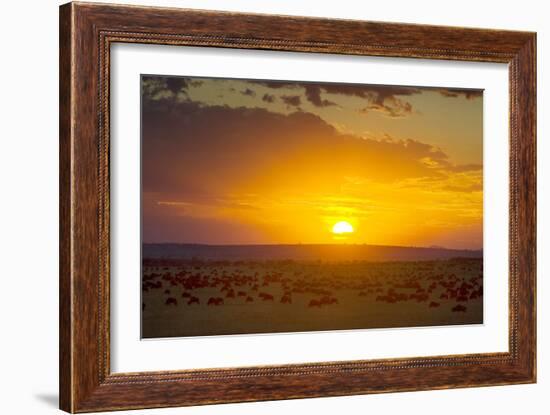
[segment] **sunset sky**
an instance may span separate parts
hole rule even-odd
[[[420,246],[478,249],[482,247],[483,196],[482,189],[482,140],[483,104],[482,91],[474,90],[393,86],[150,76],[142,75],[142,221],[143,243],[168,242],[219,244],[365,243],[383,245]],[[331,229],[339,222],[350,223],[354,232],[336,236]]]

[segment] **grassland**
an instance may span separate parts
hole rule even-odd
[[[335,330],[471,324],[483,323],[483,263],[481,258],[461,258],[419,261],[362,261],[242,260],[229,261],[213,260],[144,258],[143,262],[142,289],[142,334],[143,338]]]

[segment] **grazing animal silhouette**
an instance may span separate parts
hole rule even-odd
[[[238,291],[237,296],[246,296],[246,292],[242,291]]]
[[[464,312],[468,309],[466,307],[460,304],[459,304],[452,308],[452,312]]]
[[[253,302],[253,298],[251,296],[247,296],[246,298],[246,302]]]
[[[308,307],[321,307],[322,304],[320,303],[321,302],[315,299],[313,299],[309,301]]]
[[[169,294],[172,292],[168,289],[167,288],[164,292],[164,294]]]
[[[207,305],[212,305],[216,306],[218,305],[222,305],[224,302],[223,298],[219,297],[212,297],[208,299]]]
[[[431,308],[439,307],[440,305],[441,304],[433,301],[431,301],[429,305],[430,309]]]
[[[292,301],[290,295],[283,295],[281,298],[280,302],[282,303],[286,303],[288,304],[292,303]]]
[[[259,297],[263,299],[265,301],[273,301],[274,299],[273,295],[264,292],[260,292],[259,295]]]
[[[183,292],[181,296],[181,297],[186,298],[191,297],[191,294],[187,292]]]
[[[178,303],[177,304],[177,299],[172,297],[170,297],[166,299],[165,304],[166,305],[171,305],[169,304],[177,305]]]
[[[195,303],[198,304],[200,303],[199,298],[192,296],[189,300],[187,304],[190,305]]]
[[[338,300],[336,298],[325,295],[319,301],[321,304],[322,305],[338,304]]]

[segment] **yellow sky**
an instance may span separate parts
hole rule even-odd
[[[390,86],[328,84],[158,77],[143,76],[142,81],[142,182],[144,242],[169,242],[229,244],[316,243],[359,243],[412,246],[440,246],[477,249],[482,247],[483,196],[482,191],[482,95],[480,91]],[[330,230],[338,221],[348,221],[355,232],[338,237]]]

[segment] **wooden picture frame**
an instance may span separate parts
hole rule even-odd
[[[161,8],[79,3],[70,3],[60,7],[60,408],[69,412],[83,412],[328,396],[527,383],[536,382],[535,274],[536,270],[536,33],[433,26],[214,12]],[[413,358],[295,364],[274,366],[135,373],[110,373],[109,269],[110,265],[109,238],[109,94],[110,46],[117,42],[305,52],[505,63],[509,64],[510,144],[510,187],[509,352]]]

